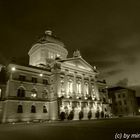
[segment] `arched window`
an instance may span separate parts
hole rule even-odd
[[[79,80],[77,83],[77,93],[80,94],[81,94],[81,82]]]
[[[91,94],[94,99],[95,97],[95,88],[93,84],[91,86]]]
[[[43,113],[47,113],[48,111],[47,112],[47,108],[44,104],[43,109]]]
[[[68,93],[72,93],[73,91],[73,81],[70,79],[68,82]]]
[[[31,113],[36,113],[36,109],[35,105],[32,105],[31,108]]]
[[[65,93],[64,84],[64,80],[62,78],[60,82],[61,84],[61,88],[60,86],[61,90],[61,94],[64,95]]]
[[[85,94],[88,95],[89,93],[89,87],[87,81],[85,84]]]
[[[17,92],[17,97],[25,97],[25,89],[22,87],[20,87]]]
[[[48,98],[48,90],[44,90],[42,93],[42,98],[46,98],[44,99]]]
[[[36,98],[37,96],[37,90],[36,89],[32,89],[31,92],[31,96],[32,98]]]
[[[23,109],[22,105],[18,105],[17,112],[18,113],[23,113]]]

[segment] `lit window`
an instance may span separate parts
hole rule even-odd
[[[79,80],[77,83],[77,93],[80,94],[81,94],[81,82]]]
[[[61,84],[61,94],[65,95],[64,94],[65,92],[64,85],[64,80],[62,78],[60,82]]]
[[[89,90],[88,83],[85,83],[85,92],[87,96],[89,94]]]
[[[73,91],[73,83],[71,79],[68,81],[68,93],[72,93]]]
[[[92,96],[95,96],[95,89],[93,84],[91,87],[91,92]]]

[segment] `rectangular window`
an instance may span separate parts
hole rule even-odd
[[[125,106],[127,103],[125,99],[124,102]]]
[[[33,77],[32,76],[32,81],[33,83],[37,83],[37,78]]]
[[[23,75],[19,75],[19,80],[21,81],[25,81],[26,77]]]
[[[48,80],[47,79],[43,79],[43,84],[48,85]]]
[[[118,96],[119,99],[121,97],[119,93]]]
[[[122,103],[123,102],[119,101],[119,104],[122,105]]]

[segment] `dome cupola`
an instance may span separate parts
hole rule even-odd
[[[68,52],[66,48],[65,47],[64,43],[59,40],[59,39],[54,36],[53,35],[52,31],[48,30],[47,30],[43,36],[38,40],[36,44],[33,45],[31,49],[30,49],[28,53],[29,55],[29,65],[37,66],[42,65],[46,65],[54,60],[58,57],[62,58],[63,59],[67,58]]]

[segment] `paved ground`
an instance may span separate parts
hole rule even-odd
[[[126,133],[131,134],[128,139],[130,140],[131,139],[135,140],[135,139],[139,140],[140,138],[140,127],[140,118],[115,118],[117,119],[100,120],[86,121],[66,122],[57,122],[45,123],[25,124],[1,124],[0,127],[0,140],[65,140],[113,140],[118,136],[118,139],[124,139]],[[138,135],[136,135],[130,136],[134,133]],[[120,135],[115,135],[117,134],[115,133],[120,134]]]

